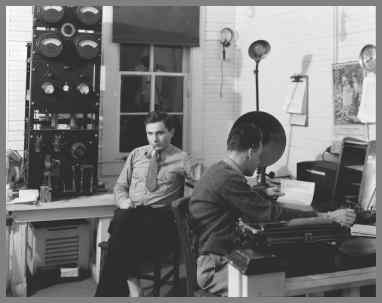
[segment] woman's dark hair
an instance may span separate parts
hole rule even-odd
[[[148,123],[163,122],[166,127],[169,131],[175,128],[173,120],[167,113],[158,111],[153,111],[147,114],[144,122],[146,126]]]
[[[251,148],[257,149],[263,140],[263,135],[261,129],[256,126],[255,124],[251,123],[244,122],[236,125],[232,128],[229,134],[227,141],[227,151],[243,151],[247,150]]]

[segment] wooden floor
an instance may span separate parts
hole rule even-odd
[[[84,280],[75,282],[60,283],[40,290],[34,293],[31,297],[93,297],[97,286],[93,278],[89,278]],[[180,297],[185,296],[185,286],[184,279],[181,279],[180,284],[182,285],[178,291],[176,295],[173,290],[170,286],[163,286],[160,293],[161,297],[171,297],[178,296]],[[150,296],[149,293],[151,292],[151,288],[149,286],[143,289],[145,296]]]
[[[59,283],[43,289],[39,290],[31,296],[33,297],[93,297],[97,286],[93,278],[89,278],[81,281],[63,283]]]
[[[57,283],[51,286],[36,291],[31,297],[93,297],[97,286],[93,278],[90,277],[79,281],[71,282],[65,282]],[[181,297],[185,296],[185,278],[184,263],[180,267],[180,281],[179,286],[176,292],[174,290],[171,286],[162,286],[160,293],[160,297]],[[376,290],[375,286],[366,286],[361,288],[361,297],[376,297]],[[142,287],[144,296],[150,297],[152,289],[149,281],[142,281]],[[343,295],[334,291],[330,293],[326,293],[325,296],[334,297],[342,296]],[[297,295],[292,293],[288,295]]]
[[[96,290],[97,284],[92,277],[80,281],[56,283],[57,284],[41,289],[35,292],[31,297],[93,297]],[[180,280],[179,287],[175,293],[174,289],[170,285],[166,285],[161,288],[160,293],[160,297],[172,297],[176,296],[180,297],[185,296],[185,277],[184,268],[181,264],[180,269]],[[142,280],[142,288],[144,296],[150,297],[152,289],[150,282]]]
[[[61,283],[42,289],[33,294],[32,297],[93,297],[96,289],[96,283],[91,277],[82,281],[75,282]],[[161,297],[171,297],[178,296],[180,297],[185,296],[185,289],[184,278],[180,282],[181,286],[176,295],[169,286],[164,286],[161,290]],[[375,287],[364,287],[361,291],[361,297],[376,297]],[[331,297],[337,297],[341,296],[340,292],[332,292],[325,295]],[[146,289],[145,292],[149,293],[151,289]]]

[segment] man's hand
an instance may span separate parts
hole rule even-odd
[[[343,226],[350,227],[354,222],[356,218],[355,210],[347,208],[345,209],[340,209],[333,211],[327,213],[327,217],[335,222],[336,222],[342,225]]]
[[[280,191],[280,186],[272,186],[264,189],[264,191],[266,195],[275,199],[276,199],[280,196],[282,196],[286,194]]]
[[[129,198],[121,200],[120,199],[118,206],[121,209],[135,208],[135,206],[134,202]]]

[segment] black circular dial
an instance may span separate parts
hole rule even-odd
[[[96,7],[88,6],[81,6],[76,9],[76,13],[77,17],[82,24],[90,26],[93,25],[97,24],[100,20],[101,16],[100,14],[100,10]]]
[[[51,23],[52,24],[60,22],[64,16],[65,11],[63,6],[43,6],[39,9],[38,14],[38,18],[43,21],[47,23]]]
[[[80,142],[75,142],[71,147],[71,154],[74,159],[78,160],[82,159],[86,156],[87,150],[87,149],[84,143]]]
[[[74,42],[76,50],[79,56],[83,59],[87,59],[87,60],[95,58],[98,54],[100,49],[100,46],[98,42],[92,37],[83,36],[79,36],[75,38]]]
[[[72,37],[76,33],[76,29],[74,25],[72,23],[66,22],[68,23],[64,23],[61,27],[61,33],[64,37],[68,38]]]
[[[63,49],[63,44],[61,39],[59,35],[55,33],[45,33],[40,36],[37,40],[36,47],[37,45],[37,51],[42,55],[49,58],[53,58],[57,57],[62,53]]]

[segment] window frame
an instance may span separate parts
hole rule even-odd
[[[148,44],[149,50],[149,66],[148,71],[121,71],[118,67],[119,73],[119,79],[120,83],[119,87],[118,110],[118,122],[117,131],[118,135],[116,144],[117,146],[116,151],[120,158],[126,157],[131,152],[120,152],[120,142],[121,132],[120,121],[122,116],[132,116],[137,115],[142,116],[148,113],[146,112],[121,112],[120,108],[121,104],[121,90],[122,76],[150,76],[150,106],[149,111],[153,111],[155,108],[155,85],[156,77],[161,76],[183,78],[183,112],[168,112],[168,116],[182,116],[182,149],[187,151],[189,148],[188,141],[189,143],[189,126],[188,128],[190,117],[189,118],[190,108],[190,85],[189,81],[190,67],[190,51],[188,47],[179,47],[182,51],[182,72],[170,72],[154,71],[154,51],[155,47],[159,47],[162,45]]]

